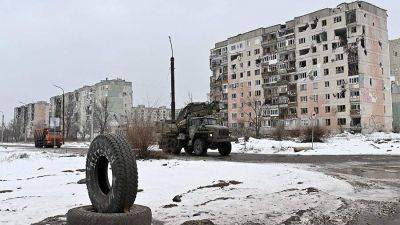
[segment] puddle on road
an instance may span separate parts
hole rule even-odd
[[[354,175],[371,179],[383,179],[400,180],[400,167],[398,166],[384,166],[380,167],[367,165],[360,167],[347,168],[343,168],[337,169],[337,172],[347,174]]]

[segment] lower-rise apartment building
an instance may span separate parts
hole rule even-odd
[[[244,33],[226,40],[228,77],[227,82],[228,94],[227,98],[228,124],[233,127],[240,123],[241,116],[238,111],[245,111],[238,100],[249,94],[248,90],[252,91],[252,95],[259,90],[256,85],[261,82],[261,94],[255,95],[262,106],[261,114],[263,130],[267,131],[279,125],[283,125],[289,129],[296,129],[314,122],[333,130],[347,130],[369,132],[381,130],[388,131],[392,129],[392,109],[387,22],[387,14],[385,10],[364,1],[356,1],[351,3],[343,3],[334,8],[327,8],[305,15],[297,17],[285,23]],[[211,63],[221,48],[217,45],[211,51]],[[261,76],[257,77],[257,70],[261,71]],[[250,70],[250,76],[244,75]],[[250,122],[244,126],[253,126]],[[250,121],[245,116],[244,121]],[[216,96],[215,92],[209,96]],[[256,116],[245,112],[249,116]]]
[[[49,122],[49,103],[42,101],[37,102],[28,104],[14,108],[14,126],[16,127],[19,134],[19,139],[22,140],[32,139],[34,137],[34,133],[35,129],[41,129],[48,126]]]

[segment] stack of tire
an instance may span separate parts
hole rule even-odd
[[[150,208],[139,205],[134,205],[138,187],[138,177],[136,161],[134,153],[125,139],[121,136],[110,134],[97,136],[92,142],[87,153],[86,170],[86,181],[88,192],[92,205],[70,209],[67,214],[67,225],[151,225],[152,217]],[[112,181],[110,185],[108,177],[109,164],[110,164],[112,173]]]

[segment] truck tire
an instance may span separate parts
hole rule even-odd
[[[93,207],[94,206],[85,206],[74,208],[69,210],[67,214],[67,225],[128,225],[151,225],[152,217],[151,209],[147,207],[138,205],[133,205],[128,213],[97,213]]]
[[[203,138],[198,138],[196,139],[195,140],[193,146],[193,151],[194,149],[193,153],[197,156],[199,156],[206,155],[207,151],[207,147],[206,142]]]
[[[221,144],[218,149],[218,150],[220,154],[220,155],[224,156],[228,156],[231,152],[232,146],[230,142],[224,142],[226,143],[221,143]]]
[[[99,135],[91,143],[87,154],[86,169],[87,186],[89,197],[96,212],[105,213],[120,213],[128,211],[133,204],[136,198],[138,181],[137,168],[136,161],[134,153],[124,138],[114,134],[108,134],[106,135]],[[111,164],[112,176],[113,174],[112,184],[109,183],[108,176],[108,165]]]

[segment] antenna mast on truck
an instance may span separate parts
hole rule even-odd
[[[171,38],[169,35],[169,39],[171,50],[170,66],[171,74],[171,120],[174,121],[175,121],[175,85],[174,64],[173,48]]]

